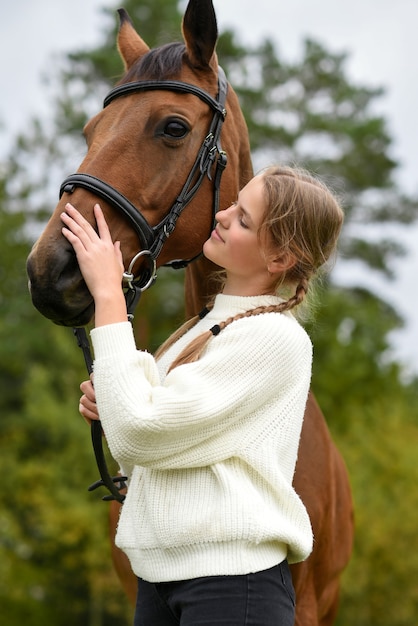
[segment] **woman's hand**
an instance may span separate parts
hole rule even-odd
[[[99,416],[96,403],[96,398],[92,379],[81,382],[80,388],[83,394],[80,399],[79,410],[81,414],[87,423],[91,425],[92,420],[100,420]]]
[[[98,233],[90,224],[69,202],[65,207],[65,211],[60,215],[65,226],[62,230],[63,234],[73,247],[82,273],[90,292],[95,299],[103,293],[107,293],[112,286],[120,290],[124,269],[119,240],[113,243],[103,212],[97,203],[94,207],[94,214],[97,222]]]
[[[65,237],[73,246],[81,272],[89,290],[95,302],[95,327],[127,320],[126,304],[122,289],[122,279],[124,268],[119,240],[113,243],[108,226],[100,206],[96,203],[94,210],[98,232],[91,225],[71,204],[66,204],[65,211],[60,215],[64,225],[62,232]]]

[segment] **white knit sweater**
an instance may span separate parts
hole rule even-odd
[[[273,296],[239,297],[219,295],[211,312],[177,342],[157,363],[148,352],[137,351],[130,322],[99,327],[91,332],[95,354],[94,381],[99,412],[110,450],[129,477],[127,498],[122,508],[116,543],[129,556],[134,573],[149,582],[181,580],[204,576],[244,574],[270,568],[287,557],[290,563],[305,560],[312,548],[312,531],[306,509],[292,487],[298,445],[311,374],[312,346],[307,334],[290,314],[267,313],[235,321],[210,340],[204,354],[197,362],[180,366],[165,375],[169,365],[185,345],[197,335],[231,316],[261,305],[280,302]]]

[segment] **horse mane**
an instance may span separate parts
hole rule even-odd
[[[150,50],[136,61],[128,70],[119,83],[122,84],[139,80],[156,80],[173,79],[180,73],[185,56],[185,52],[186,48],[183,42],[173,42]]]

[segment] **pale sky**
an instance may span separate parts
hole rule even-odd
[[[318,40],[331,52],[348,52],[349,58],[347,66],[352,79],[369,87],[383,86],[387,93],[381,100],[379,109],[388,122],[390,134],[395,139],[394,156],[402,165],[396,178],[404,190],[411,194],[418,194],[418,155],[415,144],[417,138],[418,84],[417,78],[418,50],[418,4],[417,0],[339,0],[291,0],[213,0],[220,28],[231,27],[239,36],[241,42],[258,43],[266,34],[276,42],[280,55],[287,59],[300,59],[301,44],[305,35]],[[30,116],[48,113],[46,93],[41,81],[41,74],[47,74],[56,54],[96,44],[103,18],[99,10],[103,6],[115,7],[124,6],[111,0],[16,0],[9,2],[2,0],[0,8],[0,78],[1,82],[0,119],[3,129],[0,135],[0,157],[7,151],[7,139],[18,131],[24,130]],[[416,279],[418,272],[418,226],[406,232],[412,255],[398,263],[396,285],[379,284],[374,287],[386,290],[388,297],[400,301],[401,313],[408,318],[408,326],[395,341],[400,356],[418,372],[418,298]]]

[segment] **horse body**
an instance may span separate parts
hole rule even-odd
[[[96,177],[119,190],[142,214],[152,227],[162,221],[180,190],[210,125],[211,111],[196,95],[155,90],[125,95],[113,101],[89,122],[84,129],[89,151],[78,169],[82,174]],[[339,578],[351,555],[353,531],[352,501],[347,473],[342,458],[331,439],[322,413],[310,393],[305,414],[294,484],[309,513],[315,536],[314,551],[304,563],[291,566],[297,598],[296,626],[327,626],[333,623],[338,605]],[[174,45],[151,51],[134,29],[126,13],[120,9],[121,23],[117,43],[126,69],[121,85],[138,80],[175,80],[198,86],[214,98],[218,89],[218,70],[216,54],[217,25],[211,0],[190,0],[183,21],[184,46]],[[77,187],[72,191],[65,190],[44,232],[33,247],[27,265],[33,302],[42,314],[59,324],[77,326],[86,324],[93,315],[93,302],[80,273],[73,251],[62,235],[60,215],[69,200],[93,223],[92,207],[98,198],[94,191]],[[212,228],[214,191],[209,175],[203,181],[200,189],[180,216],[174,231],[167,240],[156,260],[157,267],[177,258],[189,259],[198,255]],[[222,148],[229,156],[220,188],[220,207],[229,206],[252,175],[248,133],[236,95],[229,86],[226,103],[226,116],[221,135]],[[210,280],[212,265],[203,257],[187,266],[185,283],[186,313],[192,315],[199,311],[215,289]],[[141,247],[138,236],[122,215],[114,210],[112,203],[99,198],[114,240],[120,240],[126,268]],[[112,555],[116,569],[128,596],[135,601],[136,581],[126,557],[112,542]],[[112,501],[110,510],[111,532],[113,541],[120,504]]]

